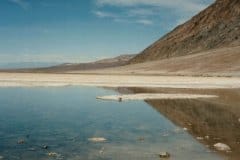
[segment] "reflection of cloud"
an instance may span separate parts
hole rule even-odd
[[[14,3],[22,8],[26,10],[27,9],[30,7],[30,4],[27,2],[23,0],[9,0],[10,2]]]

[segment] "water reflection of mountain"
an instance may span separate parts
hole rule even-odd
[[[202,143],[208,145],[211,149],[213,145],[218,142],[224,143],[230,146],[232,150],[232,153],[226,153],[230,160],[231,159],[237,160],[240,156],[240,124],[239,120],[240,116],[240,90],[195,90],[177,89],[179,90],[171,89],[153,89],[131,88],[130,90],[136,93],[156,92],[165,93],[191,93],[210,94],[214,94],[219,96],[219,98],[215,99],[181,100],[149,100],[145,102],[152,106],[152,107],[170,120],[177,125],[183,127],[188,128],[188,132],[198,139]]]

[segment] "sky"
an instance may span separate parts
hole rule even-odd
[[[0,0],[0,63],[29,62],[73,62],[73,63],[97,60],[103,58],[112,57],[123,54],[134,54],[140,52],[162,36],[178,25],[184,22],[206,7],[211,4],[215,0]]]

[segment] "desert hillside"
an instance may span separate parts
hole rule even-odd
[[[141,53],[131,60],[130,59],[130,64],[162,59],[192,54],[207,50],[212,49],[223,47],[227,47],[236,46],[240,45],[240,0],[217,0],[216,2],[185,23],[175,28],[175,29],[147,48]]]
[[[184,76],[182,75],[189,76],[227,76],[240,77],[240,45],[235,47],[228,47],[213,49],[195,54],[169,58],[161,60],[151,61],[123,66],[119,67],[102,69],[103,70],[95,70],[81,71],[79,70],[71,71],[71,73],[93,73],[102,74],[100,73],[109,74],[122,74],[159,75],[175,75],[173,76],[179,75]]]

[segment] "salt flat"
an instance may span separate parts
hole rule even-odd
[[[154,93],[142,93],[140,94],[131,94],[117,95],[101,96],[97,97],[97,99],[106,100],[120,101],[133,100],[148,100],[165,99],[190,99],[207,98],[216,98],[219,96],[211,95],[193,94],[172,94]]]
[[[42,86],[46,87],[51,86],[64,86],[73,85],[80,86],[78,85],[85,86],[114,87],[154,87],[177,88],[199,88],[203,89],[226,88],[240,88],[240,77],[196,77],[174,76],[166,76],[132,75],[108,75],[100,74],[102,75],[94,74],[55,74],[33,73],[0,73],[0,87],[29,87]]]

